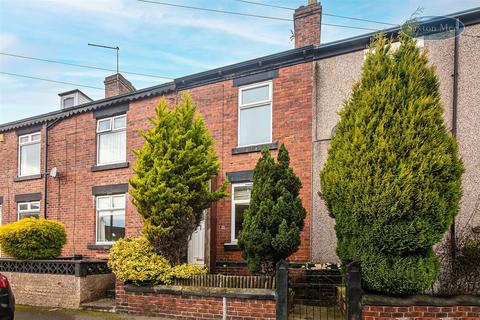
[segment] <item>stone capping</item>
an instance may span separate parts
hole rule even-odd
[[[152,293],[176,295],[188,296],[217,297],[221,298],[223,297],[230,298],[245,299],[268,300],[275,300],[276,298],[275,290],[265,289],[252,289],[228,288],[206,287],[182,286],[161,285],[153,286],[142,286],[142,287],[129,284],[125,284],[123,289],[127,292],[144,293]]]
[[[226,175],[230,183],[248,182],[252,182],[253,180],[253,176],[254,170],[241,170],[243,171],[227,172]]]
[[[106,107],[99,109],[93,111],[92,114],[95,119],[99,119],[104,118],[125,114],[129,111],[129,103],[126,103],[111,107]]]
[[[233,87],[237,87],[250,84],[257,83],[273,79],[273,78],[277,78],[279,74],[278,69],[273,70],[259,73],[242,77],[236,78],[233,79]]]
[[[59,259],[45,260],[20,260],[8,258],[0,258],[0,269],[2,272],[25,273],[63,275],[71,275],[77,277],[83,277],[89,275],[108,274],[111,273],[106,260],[87,260],[65,259],[57,258]]]
[[[116,184],[108,185],[96,186],[92,187],[92,195],[98,196],[107,195],[118,194],[127,193],[128,191],[128,183],[125,183],[121,184]]]
[[[15,202],[25,202],[36,201],[40,201],[42,196],[43,195],[39,192],[37,193],[19,194],[14,197]]]
[[[108,170],[116,169],[127,168],[129,167],[129,162],[121,162],[123,163],[119,163],[104,165],[95,165],[91,167],[91,172],[103,171]]]
[[[263,150],[263,148],[267,147],[271,150],[274,150],[278,148],[278,142],[272,142],[274,143],[259,144],[259,145],[240,147],[236,147],[232,149],[232,155],[242,154],[247,153],[259,152]]]
[[[34,125],[26,127],[21,129],[17,129],[16,131],[16,135],[19,136],[33,133],[38,132],[40,132],[43,126],[43,124],[36,124],[38,125]]]
[[[480,306],[480,297],[471,295],[461,295],[445,297],[445,296],[418,295],[404,296],[400,297],[396,296],[391,296],[372,294],[364,294],[362,297],[362,306],[393,306],[397,307],[420,306],[437,306],[442,307],[465,306]]]
[[[42,178],[42,174],[37,174],[35,175],[21,176],[17,176],[13,178],[14,183],[15,182],[26,181],[31,180],[40,179]]]

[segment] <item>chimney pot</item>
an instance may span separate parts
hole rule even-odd
[[[136,91],[135,87],[125,77],[119,73],[106,77],[104,81],[105,89],[105,98],[106,98],[123,94]]]
[[[302,6],[296,9],[294,15],[294,28],[295,44],[295,48],[298,48],[310,45],[320,45],[321,27],[321,17],[322,9],[321,4],[314,0],[308,0],[308,6]]]

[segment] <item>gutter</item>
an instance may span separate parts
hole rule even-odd
[[[44,171],[43,175],[44,185],[43,195],[44,215],[45,220],[47,217],[47,188],[48,182],[47,180],[49,175],[47,161],[48,163],[48,132],[49,128],[53,127],[60,119],[57,119],[52,122],[44,124],[45,131],[45,135],[44,156]]]

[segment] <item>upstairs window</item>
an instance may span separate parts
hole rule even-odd
[[[97,220],[96,243],[112,243],[125,236],[125,194],[116,194],[118,195],[106,196],[96,196]]]
[[[252,187],[252,183],[241,183],[237,184],[232,184],[232,202],[231,239],[231,243],[236,243],[240,232],[242,228],[243,221],[244,215],[244,211],[249,207]]]
[[[246,86],[239,89],[238,132],[238,146],[248,146],[268,143],[272,143],[272,82],[265,82],[263,83]]]
[[[19,202],[18,205],[18,220],[20,220],[24,218],[29,218],[33,217],[38,218],[40,217],[40,202],[38,201],[34,201],[30,202]]]
[[[19,173],[18,171],[19,176],[25,176],[36,175],[40,174],[40,145],[41,135],[39,131],[35,133],[19,136]]]
[[[126,115],[123,115],[114,117],[101,119],[97,121],[97,164],[102,165],[125,162],[126,160]]]

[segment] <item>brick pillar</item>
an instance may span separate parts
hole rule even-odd
[[[302,6],[295,10],[294,17],[294,26],[295,44],[295,48],[303,47],[314,44],[319,45],[320,44],[321,26],[321,15],[322,9],[321,4],[314,0],[309,0],[307,6]]]
[[[134,86],[124,77],[119,73],[106,77],[104,81],[105,89],[105,98],[115,96],[126,93],[132,92],[136,90]]]

